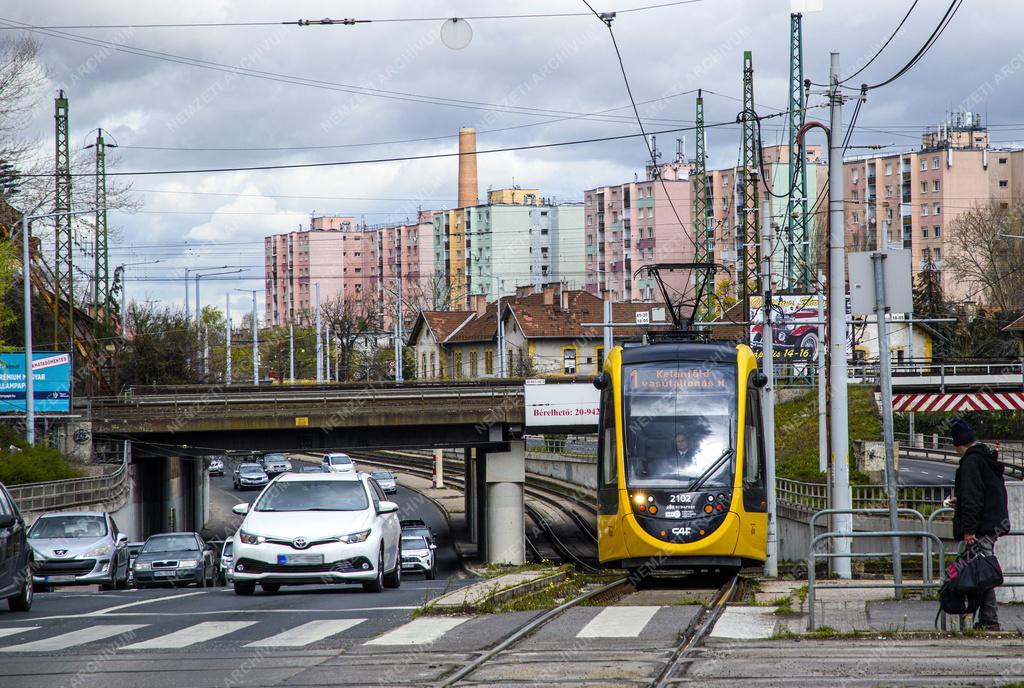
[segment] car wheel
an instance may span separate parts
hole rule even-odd
[[[32,578],[31,567],[27,566],[24,572],[24,580],[19,591],[15,596],[8,598],[8,605],[10,610],[16,612],[26,612],[30,610],[32,605],[34,594],[34,588]]]
[[[396,564],[394,569],[389,573],[385,575],[383,581],[384,587],[392,589],[398,589],[401,585],[401,559],[399,555],[396,559]]]
[[[204,567],[198,580],[197,585],[200,588],[207,588],[207,577],[205,567]]]
[[[100,585],[100,589],[104,591],[111,591],[117,589],[117,576],[116,565],[111,574],[111,579],[105,582]]]
[[[235,594],[243,596],[252,596],[255,592],[255,582],[247,581],[235,581],[233,585]]]
[[[435,580],[437,576],[436,564],[433,564],[430,569],[426,573],[426,580]]]
[[[278,583],[261,583],[260,586],[264,592],[273,593],[277,593],[280,589],[281,585]]]
[[[129,588],[129,582],[128,577],[126,572],[124,578],[118,580],[115,586],[117,590],[125,590]]]
[[[378,559],[376,578],[372,581],[362,583],[364,592],[370,592],[377,593],[382,592],[384,588],[383,558],[383,550],[381,550]]]
[[[816,354],[818,343],[818,338],[816,333],[807,333],[800,341],[797,348],[800,350],[807,349],[809,352],[809,359],[813,360]]]

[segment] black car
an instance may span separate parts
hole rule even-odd
[[[133,566],[135,587],[144,588],[159,585],[184,585],[195,584],[202,588],[216,584],[217,573],[212,546],[205,543],[196,532],[178,532],[154,535],[148,538],[136,558]]]
[[[31,549],[27,541],[27,530],[24,520],[10,495],[4,486],[0,483],[0,599],[6,598],[11,611],[30,611],[34,593],[31,562]]]
[[[408,519],[400,521],[401,531],[402,536],[420,536],[424,537],[429,545],[436,545],[436,536],[434,532],[423,520],[417,519]]]

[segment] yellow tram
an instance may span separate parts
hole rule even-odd
[[[667,568],[735,568],[766,560],[767,502],[760,393],[767,379],[759,371],[752,351],[747,345],[685,341],[669,342],[613,348],[595,385],[601,390],[598,472],[598,512],[599,558],[603,566],[645,571]]]

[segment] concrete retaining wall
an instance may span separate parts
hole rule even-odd
[[[526,469],[528,473],[549,477],[579,485],[592,490],[597,490],[597,468],[596,459],[588,457],[582,457],[562,456],[554,453],[534,452],[527,452]]]

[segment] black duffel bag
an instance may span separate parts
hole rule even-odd
[[[966,595],[981,595],[1002,584],[1004,580],[1000,564],[994,554],[987,554],[972,546],[967,548],[948,568],[948,580],[957,592]]]

